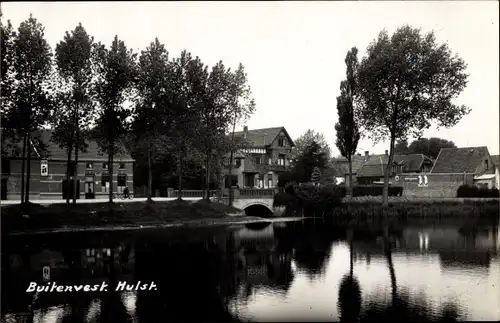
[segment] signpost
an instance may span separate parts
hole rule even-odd
[[[41,170],[40,169],[41,173],[41,176],[45,177],[48,176],[48,161],[44,159],[45,160],[41,160],[40,164]]]

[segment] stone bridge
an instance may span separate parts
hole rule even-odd
[[[233,203],[233,207],[243,210],[247,211],[263,211],[263,207],[269,212],[273,212],[273,206],[274,196],[277,192],[277,189],[233,189],[234,198]],[[223,190],[212,190],[210,194],[216,199],[227,204],[229,200],[229,192],[227,188]],[[205,192],[201,190],[182,190],[182,197],[191,198],[202,198]],[[178,197],[178,190],[172,190],[168,197]]]

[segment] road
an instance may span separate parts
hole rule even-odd
[[[63,204],[67,201],[63,199],[45,199],[43,200],[30,200],[30,202],[38,204]],[[110,200],[106,199],[77,199],[76,202],[80,204],[83,203],[106,203]],[[114,199],[115,202],[124,203],[145,202],[148,198],[135,198],[131,200],[129,199]],[[0,202],[0,206],[18,204],[20,203],[20,200],[3,200]],[[172,201],[178,198],[172,197],[169,198],[165,197],[156,197],[152,199],[155,201]],[[203,199],[200,197],[184,197],[181,199],[188,201],[197,201]]]

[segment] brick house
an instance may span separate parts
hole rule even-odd
[[[46,146],[43,152],[32,147],[30,186],[30,199],[36,200],[45,199],[65,199],[68,191],[72,197],[74,175],[74,168],[70,169],[71,175],[69,190],[66,183],[67,155],[65,149],[61,149],[58,144],[51,141],[51,130],[43,130],[36,134],[36,138]],[[88,141],[87,151],[79,153],[77,184],[77,198],[93,199],[108,198],[110,181],[107,155],[101,153],[95,141]],[[2,199],[15,200],[20,200],[21,188],[21,173],[22,157],[14,154],[10,150],[2,159],[1,187],[2,193]],[[127,185],[131,193],[133,192],[133,165],[134,161],[128,152],[114,157],[113,173],[113,191],[120,194]]]
[[[425,173],[429,172],[433,164],[432,159],[422,154],[403,154],[399,155],[394,155],[392,169],[390,175],[390,183],[394,185],[398,185],[400,175],[404,173]],[[382,155],[378,155],[366,156],[367,159],[357,172],[356,177],[359,185],[370,185],[376,183],[384,182],[384,176],[389,156],[387,151]]]
[[[237,186],[241,188],[273,188],[277,185],[279,174],[289,169],[290,163],[289,156],[295,144],[284,127],[280,127],[250,130],[245,126],[243,130],[235,133],[236,139],[247,141],[247,148],[241,149],[234,154],[232,172],[232,179],[229,175],[229,168],[224,166],[223,173],[224,179],[221,184],[227,189],[230,185]],[[225,158],[229,160],[229,154]]]
[[[496,166],[494,160],[486,147],[467,147],[463,148],[444,148],[440,150],[435,164],[431,172],[434,174],[445,174],[456,173],[469,174],[473,175],[473,183],[478,186],[491,188],[495,186],[495,176]]]

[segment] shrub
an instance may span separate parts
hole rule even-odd
[[[498,198],[499,196],[499,190],[496,188],[491,189],[485,188],[479,188],[475,186],[467,185],[461,185],[457,190],[457,197],[466,198]]]

